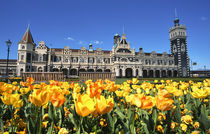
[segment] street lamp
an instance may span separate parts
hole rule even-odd
[[[10,47],[12,43],[8,38],[8,42],[7,40],[6,43],[8,47],[7,60],[6,73],[7,78],[8,76],[8,69],[9,55]]]

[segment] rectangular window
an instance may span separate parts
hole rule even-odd
[[[21,60],[24,60],[24,55],[21,55]]]
[[[40,57],[40,62],[44,61],[43,60],[43,57],[41,55]]]

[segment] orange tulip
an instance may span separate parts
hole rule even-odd
[[[173,100],[169,98],[165,98],[161,96],[157,96],[156,99],[156,106],[159,110],[166,111],[171,110],[173,107],[174,100]]]
[[[143,96],[144,98],[144,94],[136,94],[132,96],[131,101],[130,100],[131,105],[136,105],[137,107],[141,107],[142,103],[142,100],[141,100]]]
[[[53,94],[51,98],[51,101],[54,107],[59,107],[63,105],[65,101],[65,96],[61,93],[57,93],[59,94]]]
[[[159,90],[158,92],[158,96],[160,96],[166,98],[170,98],[171,96],[171,94],[166,90]]]
[[[102,115],[107,113],[111,111],[112,110],[114,105],[114,101],[112,97],[111,99],[110,97],[107,99],[106,100],[104,96],[101,96],[97,98],[96,101],[96,111],[100,114]]]
[[[152,108],[155,104],[155,100],[154,97],[150,96],[143,96],[141,99],[141,103],[142,101],[141,105],[141,109],[148,109]]]

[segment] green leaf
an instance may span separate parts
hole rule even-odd
[[[147,129],[147,124],[145,123],[141,123],[141,125],[142,125],[144,130],[146,134],[150,134],[148,128]]]
[[[210,127],[210,121],[202,112],[199,119],[199,121],[201,125],[202,128],[203,126],[203,129],[208,130]]]

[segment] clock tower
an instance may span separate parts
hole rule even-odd
[[[174,20],[174,26],[169,30],[170,38],[171,49],[171,53],[174,57],[175,66],[176,64],[178,67],[178,76],[181,77],[189,77],[190,68],[189,67],[189,60],[187,48],[187,41],[186,26],[182,25],[179,24],[179,18],[176,16]]]

